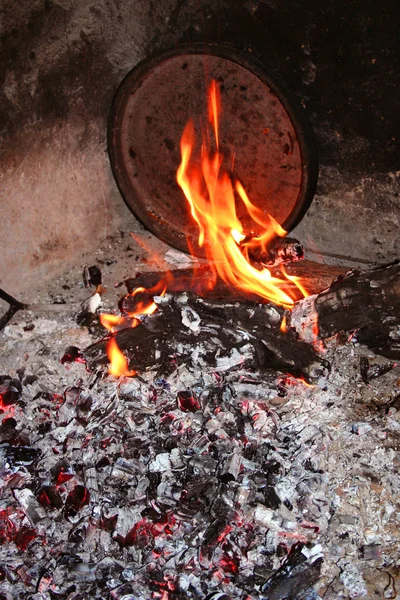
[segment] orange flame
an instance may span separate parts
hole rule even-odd
[[[157,306],[152,298],[147,301],[139,301],[135,307],[135,311],[128,313],[130,318],[134,318],[140,315],[148,315],[152,314],[157,310]],[[164,296],[166,289],[165,283],[162,290],[158,293],[154,289],[148,290],[143,287],[139,287],[132,291],[128,296],[133,297],[140,293],[146,293],[150,295],[157,295]]]
[[[286,316],[284,316],[280,325],[280,331],[283,333],[287,333],[288,331],[287,320]]]
[[[124,376],[130,377],[136,375],[136,371],[128,369],[128,363],[126,358],[119,348],[117,343],[112,336],[107,343],[107,353],[110,363],[109,370],[109,374],[117,377]]]
[[[295,285],[300,291],[304,297],[308,297],[310,295],[303,285],[300,277],[292,275],[289,275],[286,271],[283,265],[281,265],[281,270],[283,274],[288,280],[292,281]]]
[[[177,171],[177,181],[184,193],[189,205],[191,214],[199,229],[198,244],[204,248],[207,258],[212,267],[225,282],[243,291],[258,295],[277,304],[289,307],[294,303],[293,299],[281,288],[285,286],[285,281],[272,276],[271,272],[267,269],[258,270],[250,263],[247,250],[257,247],[265,251],[271,240],[287,234],[274,219],[252,204],[239,180],[232,183],[230,175],[222,168],[224,157],[218,148],[219,139],[218,122],[220,101],[217,84],[214,80],[209,88],[208,109],[209,119],[213,127],[217,148],[214,153],[204,137],[200,162],[193,158],[195,151],[195,134],[193,122],[189,121],[183,133],[181,141],[181,163]],[[238,197],[244,204],[257,229],[263,229],[261,236],[252,236],[249,240],[236,213],[235,199],[235,190]]]
[[[127,320],[123,317],[116,315],[112,314],[102,313],[99,318],[102,325],[104,327],[113,333],[117,327],[122,327],[127,325]]]
[[[209,92],[209,99],[208,114],[209,120],[213,128],[215,135],[216,147],[219,148],[219,141],[218,118],[220,110],[220,90],[215,80],[212,80],[210,85]]]

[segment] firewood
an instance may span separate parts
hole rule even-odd
[[[290,324],[304,341],[310,342],[329,338],[340,332],[354,332],[358,342],[365,345],[375,352],[392,359],[400,359],[400,262],[396,262],[367,271],[352,270],[339,277],[325,290],[295,303],[289,319]]]

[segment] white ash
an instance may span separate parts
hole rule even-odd
[[[398,512],[400,417],[395,401],[400,394],[400,367],[396,367],[366,385],[360,376],[359,361],[362,354],[377,364],[388,362],[360,346],[330,343],[326,357],[333,367],[314,388],[292,380],[283,403],[275,402],[274,378],[242,367],[249,354],[246,345],[219,359],[217,342],[210,336],[208,349],[195,345],[178,349],[189,359],[164,377],[151,368],[136,378],[118,379],[86,372],[83,364],[60,365],[63,348],[71,343],[83,348],[91,339],[87,330],[78,328],[70,315],[39,319],[22,317],[13,321],[1,334],[0,373],[21,382],[18,402],[3,406],[0,417],[1,453],[0,548],[1,572],[0,594],[7,598],[133,598],[137,600],[193,598],[285,598],[277,573],[299,547],[308,570],[323,557],[322,573],[313,586],[304,583],[311,571],[305,570],[298,587],[288,597],[298,600],[376,597],[397,597],[394,583],[399,576],[398,551],[400,540]],[[193,412],[179,409],[177,393],[191,391],[201,406]],[[214,346],[218,369],[210,369],[203,357]],[[294,572],[287,566],[287,586]],[[24,330],[30,322],[36,327]]]

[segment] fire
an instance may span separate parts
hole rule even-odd
[[[288,275],[282,267],[282,278],[275,277],[265,265],[270,263],[268,248],[277,237],[284,237],[287,233],[273,218],[251,202],[241,182],[232,176],[235,154],[232,158],[230,172],[224,167],[226,159],[220,149],[219,117],[221,110],[220,89],[213,79],[208,90],[208,119],[211,129],[203,134],[202,145],[197,144],[193,121],[189,121],[184,129],[181,140],[181,162],[177,170],[176,179],[187,200],[191,215],[198,228],[198,244],[204,251],[212,271],[212,277],[208,278],[207,289],[212,289],[216,283],[218,276],[230,286],[282,306],[290,310],[295,301],[287,290],[289,280],[305,295],[309,295],[298,277]],[[150,315],[158,309],[153,296],[162,296],[168,290],[178,289],[172,278],[171,273],[167,273],[156,285],[149,289],[138,287],[124,298],[121,310],[127,317],[103,314],[100,318],[102,325],[112,332],[131,323],[133,328],[139,324],[141,315]],[[127,361],[113,337],[107,342],[107,351],[111,364],[109,372],[113,375],[135,375],[135,371],[129,371]],[[235,209],[238,204],[244,205],[253,227],[245,231]],[[189,286],[192,291],[202,294],[207,290],[196,283],[196,268],[193,272],[193,284]],[[281,324],[281,331],[287,333],[288,327],[285,317]]]
[[[300,278],[299,277],[287,274],[286,270],[284,268],[282,264],[281,266],[281,270],[285,277],[289,280],[293,282],[303,295],[304,297],[308,297],[310,295],[303,285]]]
[[[112,336],[107,343],[107,352],[110,363],[109,374],[117,377],[124,376],[135,376],[136,372],[128,369],[128,363],[126,358],[119,348],[117,343]]]
[[[286,316],[284,316],[281,322],[280,327],[280,331],[283,333],[287,333],[288,331],[287,319]]]
[[[130,318],[135,318],[139,315],[148,315],[152,314],[156,311],[157,307],[154,300],[150,299],[146,301],[139,301],[135,307],[135,311],[128,313]],[[141,293],[145,293],[147,295],[151,294],[152,290],[147,290],[143,287],[138,287],[129,294],[130,297],[134,297]],[[164,295],[166,290],[166,286],[164,284],[163,288],[159,294],[160,296]],[[155,291],[152,295],[156,295]]]
[[[125,317],[104,313],[100,315],[100,321],[103,326],[113,333],[118,328],[122,328],[130,326],[135,328],[140,322],[139,316],[153,314],[157,308],[153,298],[156,295],[164,295],[167,288],[168,275],[163,282],[161,281],[149,290],[139,287],[132,291],[126,298],[135,298],[138,294],[143,293],[146,299],[140,300],[134,304],[135,310],[127,313],[130,321]],[[129,370],[127,361],[124,355],[119,348],[115,339],[112,337],[108,340],[106,348],[110,363],[109,374],[116,376],[135,376],[137,373],[133,370]]]
[[[126,326],[127,322],[126,318],[112,314],[102,313],[99,318],[102,325],[107,329],[113,333],[117,327],[121,327]]]
[[[249,251],[254,248],[266,251],[269,243],[277,236],[283,236],[287,234],[274,219],[252,204],[240,182],[232,180],[230,174],[223,168],[224,156],[219,150],[219,133],[218,124],[220,108],[219,88],[214,80],[210,86],[208,100],[208,116],[213,130],[216,148],[214,152],[208,138],[203,136],[200,160],[196,160],[196,140],[193,122],[189,121],[183,133],[181,141],[181,163],[177,172],[177,181],[184,193],[189,205],[191,214],[199,229],[198,244],[204,248],[208,261],[212,267],[225,282],[245,292],[258,295],[279,305],[290,307],[294,301],[282,288],[286,281],[272,276],[270,270],[266,268],[259,270],[250,263]],[[243,202],[254,224],[255,229],[264,231],[259,235],[254,235],[249,232],[245,232],[236,212],[236,201]]]

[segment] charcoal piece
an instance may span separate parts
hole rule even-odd
[[[269,485],[267,485],[263,490],[264,500],[265,506],[272,509],[276,510],[280,507],[281,503],[281,501],[273,486]]]
[[[36,375],[32,374],[28,375],[27,375],[24,377],[22,382],[24,386],[28,386],[31,385],[36,382],[38,378]]]
[[[5,419],[1,422],[0,429],[0,442],[9,442],[14,440],[16,433],[17,421],[12,417],[8,417],[10,418]]]
[[[44,485],[39,488],[39,489],[36,495],[37,499],[42,506],[50,510],[59,509],[63,507],[63,501],[59,492],[56,486]]]
[[[153,541],[153,537],[150,523],[143,519],[141,521],[135,524],[133,528],[129,531],[124,540],[123,545],[127,547],[134,546],[140,549],[147,548]]]
[[[111,476],[118,478],[125,481],[131,481],[139,473],[143,472],[144,466],[138,461],[129,461],[124,459],[120,457],[116,461],[111,472]]]
[[[84,284],[86,288],[92,286],[96,287],[102,284],[102,274],[100,268],[94,265],[95,266],[87,267],[85,266],[83,273],[83,278]]]
[[[382,548],[381,545],[377,544],[370,544],[368,545],[363,545],[360,549],[360,555],[364,560],[371,561],[376,561],[380,559],[381,557],[381,552]]]
[[[76,411],[78,416],[83,416],[88,414],[91,410],[93,403],[93,399],[91,395],[87,392],[80,390],[79,396],[76,401]]]
[[[12,466],[29,466],[39,458],[41,454],[40,450],[32,447],[24,446],[12,446],[8,444],[0,445],[0,456],[2,455],[7,462]]]
[[[377,364],[373,365],[370,365],[369,370],[369,380],[375,379],[380,377],[391,371],[391,370],[397,366],[397,363],[388,363],[390,364],[382,365]]]
[[[51,473],[56,483],[60,485],[70,480],[75,474],[74,470],[67,461],[63,459],[57,463],[51,470]]]
[[[230,456],[225,459],[222,469],[219,477],[221,481],[227,483],[227,482],[236,480],[241,470],[242,462],[242,457],[240,453],[234,451]]]
[[[364,383],[367,385],[369,384],[369,361],[367,357],[361,355],[360,360],[360,371],[361,377]]]
[[[11,319],[19,310],[24,310],[28,306],[20,302],[4,291],[4,290],[0,289],[0,299],[3,300],[9,304],[9,309],[1,316],[0,321],[0,331],[4,328]]]
[[[46,518],[46,514],[42,506],[38,502],[30,489],[26,488],[19,490],[14,490],[13,492],[15,497],[21,506],[22,509],[32,524],[34,527],[42,520]]]
[[[66,347],[63,355],[60,360],[61,364],[69,363],[72,362],[76,362],[85,364],[86,360],[80,349],[75,346],[70,345]]]
[[[400,410],[400,394],[397,394],[391,401],[388,407],[387,408],[388,411],[390,407],[392,407],[397,410]]]
[[[5,407],[10,406],[17,403],[20,398],[22,390],[22,386],[20,380],[16,379],[4,375],[0,377],[0,410]]]
[[[234,288],[220,279],[215,280],[215,275],[210,265],[202,265],[192,269],[180,269],[171,271],[169,275],[164,275],[159,272],[145,273],[140,273],[134,278],[126,279],[125,284],[129,293],[138,288],[153,289],[158,290],[158,295],[163,288],[168,293],[178,294],[188,290],[192,290],[201,297],[211,300],[220,300],[232,303],[236,301],[249,302],[257,304],[267,302],[257,295]],[[304,262],[304,267],[297,272],[290,271],[294,275],[299,275],[307,280],[307,289],[314,292],[325,288],[339,272],[343,272],[342,268],[326,267],[315,270],[315,263],[308,263]],[[268,255],[263,257],[271,264],[276,264],[288,262],[287,258],[291,258],[290,262],[302,259],[301,252],[301,244],[295,240],[286,238],[280,242],[285,245],[285,239],[289,240],[286,256]],[[288,280],[282,287],[282,291],[299,300],[303,296],[295,284]],[[282,274],[279,269],[270,268],[273,275],[282,279]],[[260,263],[259,259],[253,255],[253,262]]]
[[[19,550],[25,552],[30,544],[36,539],[37,535],[36,530],[26,526],[22,526],[17,533],[15,537],[15,543]]]
[[[65,504],[64,511],[64,515],[67,520],[70,520],[75,517],[80,510],[86,505],[89,504],[90,499],[90,495],[88,489],[84,486],[80,485],[76,485],[74,489],[69,493]]]
[[[307,559],[306,555],[302,553],[303,545],[299,543],[293,546],[286,560],[281,567],[274,572],[264,585],[261,586],[262,600],[296,600],[299,595],[309,590],[319,580],[322,563],[322,558],[317,558],[312,562]]]
[[[178,408],[184,412],[195,412],[201,409],[200,404],[198,400],[190,390],[187,390],[178,392],[177,399]]]
[[[246,251],[251,262],[256,268],[273,267],[278,265],[296,262],[304,259],[304,247],[298,240],[288,237],[280,238],[278,237],[269,244],[267,250],[263,250],[262,246],[248,247],[246,249],[246,244],[252,240],[255,236],[247,236],[239,245]]]
[[[217,543],[223,539],[224,535],[223,535],[228,525],[227,517],[220,517],[212,522],[205,531],[203,537],[203,549],[206,549],[208,553]]]

